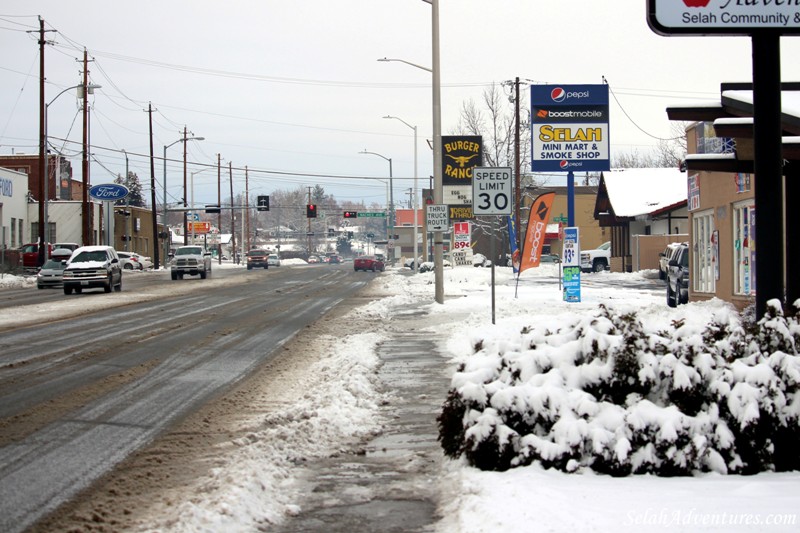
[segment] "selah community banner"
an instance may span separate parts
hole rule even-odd
[[[525,239],[522,246],[521,261],[519,269],[520,275],[526,268],[538,267],[540,263],[541,255],[546,233],[546,229],[555,196],[555,192],[549,192],[540,195],[536,198],[531,207]]]

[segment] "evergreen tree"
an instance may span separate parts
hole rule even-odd
[[[125,186],[129,189],[129,194],[127,198],[117,202],[117,205],[125,205],[129,203],[131,206],[146,207],[146,203],[142,194],[142,187],[137,174],[135,172],[129,171],[127,176],[125,179],[122,175],[118,175],[114,182]]]

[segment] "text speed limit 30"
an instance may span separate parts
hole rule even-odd
[[[472,208],[474,216],[485,215],[512,215],[512,172],[510,167],[475,167],[473,171],[472,189],[473,195]]]

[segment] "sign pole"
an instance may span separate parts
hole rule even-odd
[[[759,249],[755,259],[757,276],[756,283],[756,317],[763,317],[766,313],[768,300],[776,297],[783,302],[784,272],[783,233],[782,152],[780,56],[779,34],[775,32],[756,32],[752,37],[753,75],[754,145],[755,201],[758,219],[755,231],[756,242]]]
[[[491,267],[491,294],[492,322],[493,326],[496,322],[496,299],[495,268],[496,246],[496,241],[498,238],[500,227],[498,223],[499,217],[494,217],[495,226],[497,230],[490,240],[490,254],[492,262]]]

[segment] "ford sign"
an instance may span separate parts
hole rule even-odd
[[[113,184],[104,184],[93,186],[89,191],[89,195],[93,198],[99,200],[112,202],[121,200],[127,197],[129,193],[129,189],[123,185],[111,183]]]

